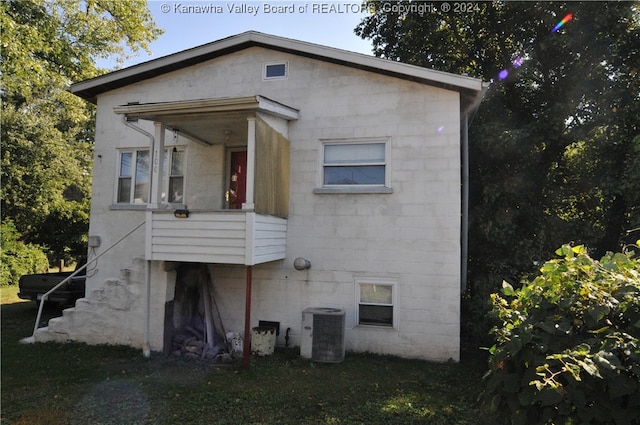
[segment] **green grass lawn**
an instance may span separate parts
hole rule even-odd
[[[484,368],[484,363],[440,364],[377,355],[348,353],[343,364],[316,364],[299,357],[299,350],[278,348],[273,356],[253,358],[248,372],[237,365],[223,367],[159,355],[143,358],[141,350],[119,346],[90,346],[78,343],[60,344],[49,343],[19,344],[19,339],[31,334],[36,313],[36,304],[17,300],[15,288],[2,288],[2,351],[1,378],[2,424],[297,424],[483,424],[476,401]],[[61,312],[54,308],[45,308],[45,317],[54,317]]]

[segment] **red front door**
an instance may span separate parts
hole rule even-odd
[[[247,155],[247,151],[232,151],[230,155],[230,172],[229,189],[227,198],[228,204],[228,208],[233,209],[241,209],[244,202],[246,202],[246,177]]]

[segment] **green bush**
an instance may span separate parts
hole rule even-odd
[[[25,274],[44,272],[48,270],[49,265],[47,257],[40,246],[24,243],[19,240],[20,236],[15,227],[13,221],[7,219],[3,221],[1,227],[0,276],[0,285],[17,285],[20,277]]]
[[[567,245],[555,252],[562,258],[550,260],[541,268],[541,274],[517,290],[507,283],[503,283],[503,296],[492,294],[493,313],[501,323],[492,330],[496,343],[490,350],[490,370],[485,376],[484,402],[503,424],[640,424],[640,260],[632,253],[609,253],[599,261],[590,258],[583,246],[572,247]]]

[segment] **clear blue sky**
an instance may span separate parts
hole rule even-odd
[[[157,25],[166,32],[149,46],[153,56],[148,56],[144,53],[124,63],[125,67],[251,30],[367,54],[371,54],[371,41],[358,38],[353,31],[356,26],[367,13],[360,11],[360,0],[344,0],[340,1],[328,0],[279,0],[197,1],[149,0],[149,8]],[[99,66],[111,69],[118,65],[113,61],[100,61]],[[272,10],[277,6],[283,6],[284,10]],[[270,6],[271,10],[266,9],[265,5]]]

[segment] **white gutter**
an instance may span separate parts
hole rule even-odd
[[[145,318],[144,339],[142,347],[143,352],[143,356],[147,358],[150,357],[150,320],[151,298],[150,290],[151,292],[150,260],[147,259],[145,267],[146,295],[146,307]],[[123,123],[127,126],[149,138],[150,142],[150,149],[153,149],[155,141],[154,135],[127,121],[127,116],[123,114]],[[142,223],[145,224],[146,220]]]
[[[287,120],[297,120],[299,116],[299,110],[257,94],[256,96],[229,98],[215,98],[147,103],[137,103],[117,106],[113,108],[114,113],[149,120],[158,120],[166,116],[208,114],[217,113],[251,111],[265,112]]]

